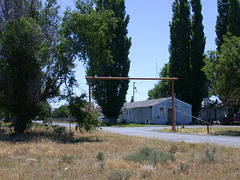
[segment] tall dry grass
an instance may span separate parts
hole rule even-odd
[[[100,131],[95,132],[80,134],[82,133],[76,132],[73,140],[69,141],[59,141],[48,136],[37,136],[31,137],[33,132],[26,136],[27,141],[21,140],[14,140],[10,138],[6,140],[2,134],[0,138],[0,179],[20,179],[75,179],[125,179],[156,179],[233,179],[240,179],[240,156],[239,149],[230,147],[225,147],[215,146],[217,150],[215,162],[209,161],[202,162],[201,160],[205,154],[206,147],[212,147],[212,145],[206,144],[188,144],[184,142],[175,143],[137,137],[123,136]],[[162,151],[166,153],[174,153],[176,160],[154,166],[150,165],[146,162],[136,163],[123,160],[124,157],[137,151],[144,147],[149,147],[158,151]],[[99,152],[103,152],[103,158],[95,158]]]

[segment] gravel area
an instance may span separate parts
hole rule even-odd
[[[183,141],[187,143],[208,143],[213,145],[228,146],[236,147],[240,148],[240,137],[226,136],[203,135],[181,134],[183,133],[169,133],[154,131],[156,130],[160,130],[166,128],[166,126],[164,127],[159,126],[157,127],[133,127],[129,128],[111,127],[103,127],[103,131],[106,131],[123,135],[137,136],[149,138],[153,138],[166,141],[170,141],[179,142]],[[188,126],[185,128],[190,128],[194,127],[195,128],[202,127],[204,126]]]

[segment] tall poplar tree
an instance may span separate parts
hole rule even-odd
[[[227,32],[228,32],[232,33],[230,34],[234,36],[240,37],[240,5],[239,0],[229,0],[229,4],[228,19]]]
[[[129,22],[129,15],[126,15],[125,8],[125,0],[98,0],[96,10],[98,11],[109,10],[113,12],[113,15],[117,22],[115,29],[112,29],[113,36],[112,41],[108,42],[108,46],[111,53],[112,59],[113,61],[109,63],[104,63],[102,60],[96,63],[89,60],[87,71],[87,76],[95,76],[118,77],[128,77],[129,70],[130,66],[130,61],[128,57],[131,44],[131,39],[127,37],[127,26]],[[112,118],[113,124],[118,116],[123,105],[128,88],[129,81],[123,80],[113,81],[95,80],[92,84],[93,95],[97,102],[102,108],[103,114],[108,118]]]
[[[191,4],[192,16],[190,16],[190,3],[186,0],[175,0],[172,7],[173,12],[173,16],[172,21],[170,25],[170,38],[171,40],[169,49],[170,55],[170,59],[169,64],[165,65],[160,75],[167,77],[177,77],[180,79],[176,82],[175,89],[176,97],[188,103],[193,105],[192,107],[193,115],[198,115],[201,105],[202,99],[207,95],[206,78],[204,74],[201,70],[204,65],[203,60],[204,56],[205,42],[206,42],[203,30],[204,28],[202,22],[203,18],[201,12],[202,8],[200,0],[191,0]],[[171,83],[167,82],[161,81],[153,90],[149,91],[149,98],[152,99],[161,97],[169,95],[171,91]]]
[[[229,33],[234,36],[240,37],[240,4],[239,0],[218,0],[218,11],[219,15],[217,16],[216,29],[216,33],[217,37],[216,40],[217,50],[219,51],[221,46],[223,43],[223,36],[228,34]]]
[[[194,116],[197,116],[201,108],[201,103],[203,99],[203,98],[207,96],[207,92],[206,77],[202,69],[204,65],[203,58],[204,60],[204,54],[206,39],[204,33],[204,28],[202,23],[203,19],[203,17],[201,13],[202,9],[202,6],[200,0],[191,0],[192,12],[193,12],[192,21],[192,25],[191,29],[192,29],[191,50],[191,58],[190,62],[191,66],[191,78],[192,76],[191,83],[191,94],[192,97],[191,102],[192,107],[192,112]]]
[[[215,40],[217,47],[217,49],[218,51],[223,43],[223,35],[226,35],[227,33],[228,19],[227,21],[228,14],[229,4],[228,0],[219,0],[217,1],[218,7],[218,11],[219,15],[217,17],[216,30],[216,34],[217,36]]]
[[[173,16],[172,21],[170,25],[170,47],[169,45],[170,58],[169,77],[177,77],[180,79],[176,83],[175,89],[176,97],[188,103],[191,103],[191,87],[190,64],[190,44],[191,30],[191,26],[190,9],[189,4],[187,0],[175,0],[172,7],[173,12]]]

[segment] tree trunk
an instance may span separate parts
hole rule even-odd
[[[12,123],[12,124],[14,127],[14,131],[16,135],[18,135],[23,134],[25,130],[26,130],[28,125],[28,121],[27,119],[16,116],[13,116]]]

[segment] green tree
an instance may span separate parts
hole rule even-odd
[[[180,79],[176,82],[175,91],[176,97],[188,103],[191,103],[191,86],[190,63],[190,54],[191,50],[190,47],[191,29],[190,10],[189,4],[187,0],[175,0],[172,7],[173,13],[172,21],[170,24],[170,44],[169,49],[170,55],[169,66],[169,77],[177,77]]]
[[[113,12],[113,18],[117,21],[115,29],[111,29],[114,36],[110,42],[108,42],[107,46],[110,50],[113,61],[107,64],[101,60],[99,63],[94,63],[90,57],[87,70],[87,75],[92,76],[120,77],[128,77],[128,74],[130,66],[130,61],[128,57],[131,44],[131,39],[127,37],[127,26],[129,22],[129,17],[125,11],[125,0],[97,0],[97,12],[100,11],[108,10]],[[93,95],[97,102],[102,108],[103,114],[108,118],[112,118],[113,124],[118,116],[123,105],[128,88],[129,81],[124,80],[112,81],[96,80],[98,81],[93,81],[92,89]]]
[[[87,104],[88,104],[86,100],[85,99],[86,95],[84,94],[80,95],[82,96],[76,97],[71,97],[69,100],[69,105],[68,107],[72,116],[76,118],[77,128],[79,128],[80,131],[83,132],[83,130],[89,131],[90,130],[93,128],[94,128],[98,127],[98,123],[97,116],[95,113],[91,113],[87,111],[86,110]]]
[[[70,52],[66,44],[66,40],[59,36],[59,27],[60,19],[58,16],[58,8],[56,0],[47,0],[44,6],[37,0],[26,0],[16,1],[6,0],[1,10],[0,17],[5,22],[2,22],[3,26],[0,27],[0,97],[1,95],[0,107],[12,115],[13,119],[12,123],[16,134],[21,134],[31,124],[31,120],[36,117],[39,111],[39,103],[60,95],[59,87],[63,84],[68,84],[70,88],[74,81],[74,75],[72,70],[74,66],[73,60]],[[7,14],[6,10],[10,10]]]
[[[150,89],[148,93],[149,99],[154,99],[167,97],[171,96],[172,90],[171,92],[170,85],[170,81],[164,80],[160,81],[159,81],[157,85],[155,85],[155,86],[151,91]],[[169,77],[169,63],[167,63],[162,69],[160,73],[160,78],[165,78]]]
[[[191,100],[190,104],[192,105],[192,112],[194,116],[198,116],[198,114],[201,108],[201,104],[204,97],[207,97],[207,93],[208,91],[206,81],[206,77],[202,69],[204,65],[203,58],[204,60],[204,54],[206,39],[204,33],[204,28],[202,23],[203,19],[201,12],[202,10],[202,6],[200,0],[192,0],[191,2],[193,15],[192,16],[192,23],[191,29],[192,31],[191,36],[191,40],[190,61],[190,68],[191,70],[190,75],[192,79],[191,80]]]
[[[55,109],[52,113],[52,117],[55,118],[67,118],[68,116],[68,114],[69,110],[68,105],[61,105],[59,108]]]
[[[240,4],[239,0],[229,0],[229,4],[228,19],[227,32],[231,33],[234,36],[240,37]]]
[[[198,115],[201,105],[202,100],[207,94],[207,90],[206,79],[205,75],[201,70],[204,64],[203,59],[204,59],[205,39],[202,22],[203,18],[201,12],[202,8],[200,0],[192,0],[191,2],[192,18],[190,15],[190,7],[188,1],[180,0],[176,0],[173,4],[173,16],[172,21],[170,25],[170,46],[169,50],[170,54],[170,59],[169,63],[165,65],[160,74],[160,77],[177,77],[180,79],[176,83],[175,90],[176,96],[180,99],[193,105],[193,109],[192,110],[194,115]],[[171,95],[171,83],[167,81],[162,81],[157,84],[154,89],[149,91],[149,96],[152,100],[152,98],[166,97]]]
[[[217,38],[216,39],[217,50],[220,50],[220,48],[223,43],[223,36],[229,34],[227,33],[231,33],[234,36],[240,37],[240,27],[239,29],[240,23],[240,5],[239,0],[218,0],[218,11],[219,15],[217,16],[216,29]]]
[[[38,119],[40,120],[44,120],[51,117],[51,107],[48,102],[40,102],[38,105],[39,110],[37,116],[38,114]]]
[[[221,47],[220,51],[215,52],[213,51],[209,52],[205,60],[206,64],[203,69],[207,76],[210,82],[211,94],[218,96],[224,105],[228,106],[231,111],[235,112],[238,110],[240,103],[240,68],[239,70],[240,64],[240,38],[233,36],[223,36],[224,43]]]
[[[215,40],[217,47],[217,49],[218,51],[223,43],[223,35],[225,35],[227,34],[228,18],[228,14],[229,4],[228,0],[217,0],[218,8],[218,13],[216,25],[216,34],[217,36]]]
[[[115,17],[113,10],[108,10],[98,6],[91,1],[77,1],[76,6],[77,9],[73,11],[67,11],[63,20],[63,24],[62,31],[67,39],[70,41],[69,45],[76,57],[78,57],[85,62],[87,62],[87,74],[91,76],[111,76],[104,73],[106,68],[110,72],[114,72],[114,69],[109,69],[109,64],[113,64],[124,72],[128,68],[124,69],[121,62],[117,63],[113,56],[114,56],[111,49],[111,44],[116,44],[114,42],[115,34],[115,30],[117,26],[117,22],[121,20],[121,19]],[[103,100],[110,91],[100,94]],[[99,89],[106,88],[105,82],[102,86],[98,86]],[[96,98],[98,96],[95,92],[93,86],[93,93]],[[118,42],[124,44],[126,38],[122,39],[124,42]],[[99,99],[97,104],[102,105]],[[124,57],[124,54],[120,54],[120,57]],[[113,104],[107,108],[113,107],[115,105]],[[107,86],[114,86],[108,83]],[[122,92],[123,88],[119,87]],[[97,6],[97,10],[93,7]],[[125,32],[119,32],[120,34]]]
[[[112,29],[114,29],[116,25],[116,21],[113,17],[113,12],[105,10],[96,12],[94,9],[95,4],[91,1],[87,1],[78,0],[76,3],[76,10],[72,11],[69,9],[64,13],[63,22],[61,28],[61,32],[67,40],[67,45],[69,49],[71,49],[74,58],[87,63],[91,58],[91,63],[100,63],[101,60],[105,63],[108,63],[112,61],[112,57],[110,49],[108,47],[108,43],[112,41],[113,36]]]

